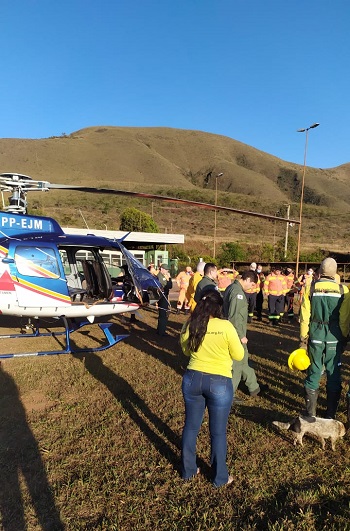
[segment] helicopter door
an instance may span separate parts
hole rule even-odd
[[[9,265],[12,278],[15,278],[15,285],[19,306],[30,307],[37,307],[68,306],[71,302],[65,277],[62,262],[56,246],[47,242],[40,244],[33,242],[11,242],[9,249],[8,258],[15,261]]]

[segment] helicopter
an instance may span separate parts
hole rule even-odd
[[[32,332],[7,335],[0,338],[40,337],[64,334],[66,345],[64,349],[30,353],[0,354],[0,358],[36,355],[64,354],[78,352],[106,350],[128,336],[114,335],[110,331],[111,323],[99,323],[107,343],[95,348],[74,350],[71,341],[71,334],[85,326],[94,323],[96,318],[137,311],[145,303],[156,303],[163,295],[160,283],[122,244],[128,233],[120,240],[113,240],[91,234],[84,236],[65,233],[57,221],[50,217],[27,215],[27,192],[61,189],[84,192],[133,196],[185,204],[215,210],[229,211],[281,221],[298,223],[299,221],[226,207],[165,196],[111,189],[52,184],[47,181],[37,181],[26,175],[14,173],[1,173],[0,178],[0,190],[2,194],[10,193],[9,202],[0,213],[0,315],[14,316],[28,319],[26,329]],[[102,253],[107,250],[121,252],[125,263],[123,277],[112,278],[103,260]],[[41,318],[52,318],[62,320],[65,332],[52,333],[41,331],[38,325],[33,323]]]

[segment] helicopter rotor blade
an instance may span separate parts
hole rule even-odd
[[[91,187],[56,184],[48,183],[48,189],[58,189],[92,193],[116,195],[144,198],[187,205],[212,210],[231,212],[268,219],[269,220],[280,221],[297,224],[301,222],[298,220],[271,215],[228,207],[195,201],[159,195],[121,190],[105,188],[97,188]]]

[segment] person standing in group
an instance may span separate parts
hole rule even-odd
[[[344,294],[344,299],[341,305],[339,313],[339,322],[342,334],[344,338],[343,346],[345,351],[346,345],[350,337],[350,293],[348,292]],[[347,429],[350,429],[350,380],[348,386],[349,384],[348,390],[346,395],[347,409]],[[335,281],[338,283],[337,277],[335,277]]]
[[[192,267],[188,266],[182,271],[178,274],[176,278],[176,282],[179,288],[179,294],[177,304],[177,314],[181,314],[180,313],[183,307],[186,315],[189,310],[188,299],[187,301],[186,294],[188,288],[190,280],[193,275]]]
[[[265,280],[265,276],[262,270],[262,266],[261,264],[257,264],[257,268],[256,270],[258,277],[257,287],[260,289],[257,291],[256,304],[257,319],[258,321],[262,321],[262,313],[264,297],[263,290]]]
[[[219,291],[222,292],[232,283],[232,270],[231,270],[227,268],[222,268],[218,270],[217,279],[217,283]]]
[[[204,270],[204,274],[202,279],[197,285],[194,297],[195,302],[198,303],[201,298],[205,289],[206,293],[209,289],[218,290],[218,287],[216,282],[217,278],[217,266],[213,263],[206,263]]]
[[[281,268],[278,264],[272,268],[271,272],[266,278],[264,284],[264,293],[267,297],[268,301],[269,323],[273,325],[278,325],[281,318],[284,314],[284,307],[285,295],[287,291],[287,285],[285,277],[281,272]]]
[[[158,272],[155,267],[153,263],[149,264],[147,268],[150,273],[154,276],[157,276],[158,274]]]
[[[257,282],[245,291],[246,299],[247,297],[248,307],[248,323],[251,323],[254,315],[254,313],[256,306],[256,302],[257,294],[260,289],[259,287],[258,280]],[[255,272],[256,272],[257,266],[256,262],[251,262],[249,270]]]
[[[294,317],[294,295],[296,290],[295,285],[295,276],[292,268],[287,268],[285,271],[285,275],[287,287],[287,291],[285,295],[284,309],[286,309],[288,319],[291,321]]]
[[[172,287],[172,280],[170,274],[170,269],[168,264],[160,264],[160,270],[157,277],[163,288],[163,292],[158,302],[158,319],[157,334],[161,336],[167,336],[166,330],[170,309],[171,308],[169,300],[169,292]]]
[[[299,299],[301,305],[303,295],[305,291],[306,287],[307,287],[311,284],[313,280],[314,271],[312,268],[308,268],[307,273],[301,274],[295,282],[296,287],[299,294]]]
[[[195,294],[198,283],[202,280],[206,263],[202,261],[201,261],[197,264],[197,268],[196,271],[189,281],[189,285],[187,290],[186,293],[186,297],[187,299],[190,312],[193,312],[196,305],[196,303],[194,299]]]
[[[248,303],[245,295],[245,291],[254,286],[258,279],[256,271],[248,270],[242,273],[241,278],[236,279],[225,291],[223,297],[223,309],[224,317],[232,323],[237,332],[244,349],[244,356],[241,361],[233,361],[233,373],[232,378],[234,391],[235,391],[242,380],[248,389],[250,396],[254,397],[268,390],[268,386],[263,384],[259,384],[254,370],[249,364],[249,354],[247,346],[248,341],[247,336]],[[235,403],[239,404],[242,400],[235,399]]]
[[[233,398],[232,373],[232,360],[242,360],[244,351],[234,326],[228,321],[222,318],[222,297],[218,291],[210,290],[197,304],[187,323],[183,327],[180,338],[181,347],[185,355],[190,356],[190,360],[182,382],[182,389],[185,405],[185,423],[182,435],[182,479],[190,479],[199,473],[196,460],[196,443],[206,406],[208,408],[211,445],[211,464],[213,476],[213,484],[217,487],[232,483],[234,478],[229,475],[226,462],[227,448],[227,424]]]
[[[300,324],[300,311],[303,298],[306,288],[311,285],[311,284],[314,280],[314,270],[311,268],[309,268],[306,273],[302,274],[298,278],[295,282],[296,289],[297,291],[296,300],[299,304],[298,317],[298,321]]]
[[[327,405],[326,418],[335,418],[336,413],[341,393],[341,357],[348,332],[349,328],[346,324],[343,309],[344,294],[348,292],[348,287],[337,284],[335,277],[337,270],[337,262],[332,258],[327,258],[322,261],[320,268],[320,278],[306,287],[302,302],[300,316],[300,348],[305,348],[308,352],[311,361],[304,384],[305,392],[306,413],[310,417],[316,417],[317,402],[319,391],[319,384],[324,369],[327,377],[326,389],[327,395]],[[339,317],[342,310],[342,318]]]
[[[230,276],[232,283],[239,275],[239,270],[238,272],[235,268],[235,265],[232,261],[231,266],[232,264],[232,269],[230,269],[229,278]]]

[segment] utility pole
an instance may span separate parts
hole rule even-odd
[[[273,240],[273,262],[275,261],[275,257],[276,239],[276,220],[273,221],[274,225]],[[280,216],[280,211],[276,211],[275,214],[275,216]]]
[[[288,204],[287,207],[287,218],[288,220],[286,224],[286,231],[285,240],[284,255],[284,259],[288,258],[287,257],[288,245],[288,236],[289,226],[290,208],[290,204]]]
[[[213,257],[215,260],[216,256],[216,240],[217,220],[217,211],[215,208],[214,212],[214,229],[213,248]],[[215,207],[217,206],[217,199],[218,191],[217,182],[218,178],[223,176],[223,173],[220,173],[215,176]]]

